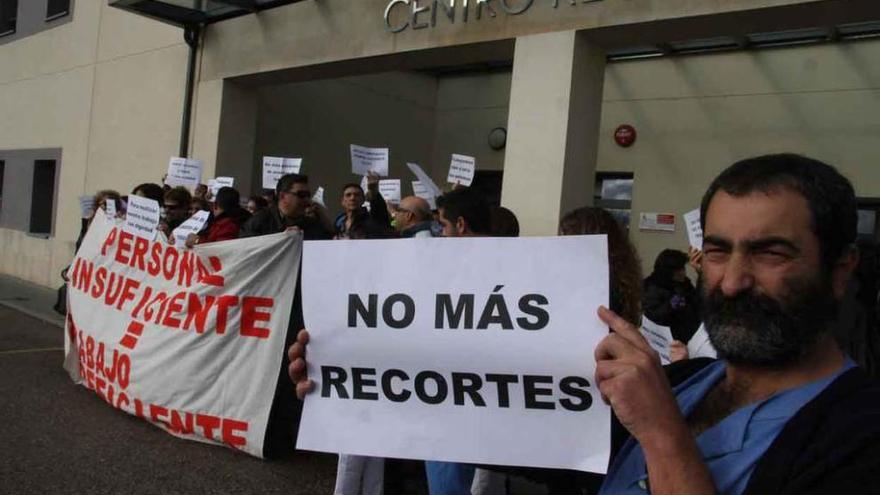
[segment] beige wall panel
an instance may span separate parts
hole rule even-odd
[[[489,132],[496,127],[507,127],[511,75],[510,71],[446,76],[440,77],[438,83],[436,136],[434,146],[433,167],[440,185],[445,182],[452,153],[475,156],[478,170],[503,170],[504,150],[492,150],[488,143]]]
[[[76,2],[72,21],[54,28],[0,46],[0,84],[4,83],[67,70],[93,63],[95,59],[97,44],[101,6],[103,2],[98,0],[82,0]]]
[[[173,26],[109,6],[106,1],[100,0],[102,7],[101,22],[98,56],[98,61],[104,61],[122,56],[136,54],[167,47],[171,45],[183,45],[183,30]],[[99,0],[85,0],[90,3],[97,3]]]
[[[125,193],[140,182],[159,182],[167,169],[168,159],[178,153],[187,50],[185,46],[176,46],[101,63],[97,66],[94,93],[94,104],[89,151],[89,167],[86,180],[88,190],[111,188]]]
[[[490,2],[499,13],[495,18],[484,12],[482,20],[475,20],[475,2],[471,2],[470,20],[465,24],[459,11],[454,25],[439,14],[436,28],[414,30],[410,29],[395,35],[387,33],[383,16],[388,0],[322,0],[318,2],[302,2],[274,9],[260,14],[241,17],[210,26],[206,35],[205,70],[202,77],[206,80],[349,59],[437,47],[504,39],[550,31],[562,31],[655,21],[680,17],[736,12],[755,9],[803,4],[829,4],[841,12],[843,3],[853,5],[853,1],[807,2],[800,0],[650,0],[606,1],[573,5],[561,0],[557,9],[550,0],[537,0],[528,11],[520,15],[509,15],[502,12],[498,2]],[[701,20],[702,25],[715,27],[722,20]],[[766,11],[754,11],[754,17],[768,16]],[[814,22],[821,23],[820,10],[816,10]],[[420,19],[430,21],[430,15],[421,14]],[[801,22],[812,22],[807,17]]]
[[[190,153],[192,157],[202,160],[204,177],[213,177],[216,168],[217,156],[221,131],[221,116],[223,111],[224,91],[225,82],[221,80],[200,82],[195,91],[193,106]]]
[[[345,182],[359,182],[360,178],[351,173],[349,144],[390,148],[390,175],[402,180],[403,194],[411,194],[411,187],[406,183],[413,178],[406,165],[407,160],[422,163],[429,159],[433,142],[435,114],[432,103],[436,98],[436,83],[434,78],[415,74],[388,73],[362,78],[350,78],[268,87],[261,90],[258,134],[252,172],[254,184],[261,184],[261,156],[303,157],[302,172],[308,174],[313,188],[325,187],[325,201],[331,213],[339,211],[340,189]]]

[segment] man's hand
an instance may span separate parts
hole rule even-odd
[[[296,341],[288,350],[288,355],[290,362],[288,369],[288,373],[290,378],[295,385],[296,396],[302,401],[306,394],[312,391],[314,387],[314,382],[308,379],[306,358],[306,349],[309,339],[309,335],[306,329],[301,329],[297,335]]]
[[[612,407],[621,422],[639,442],[663,438],[671,432],[686,430],[685,424],[660,363],[659,356],[635,327],[607,308],[599,307],[598,316],[613,330],[595,349],[596,369],[596,383],[603,397]]]
[[[668,349],[670,362],[675,362],[687,359],[689,358],[689,355],[687,345],[677,340],[673,340],[669,345]]]
[[[638,329],[607,308],[600,307],[597,314],[613,331],[596,347],[595,356],[597,363],[595,381],[605,401],[610,404],[619,420],[639,443],[645,456],[652,495],[707,495],[715,493],[713,481],[700,452],[686,424],[661,366],[659,357],[651,348]]]
[[[197,244],[198,244],[199,238],[197,234],[192,233],[187,236],[187,237],[185,241],[185,247],[191,249]]]

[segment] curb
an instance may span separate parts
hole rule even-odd
[[[64,328],[64,322],[59,315],[57,319],[42,312],[32,310],[20,304],[6,300],[0,300],[0,305],[19,312],[47,324],[55,326],[62,329]]]

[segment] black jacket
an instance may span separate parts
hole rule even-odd
[[[295,226],[303,230],[304,240],[325,240],[332,239],[332,235],[323,226],[320,221],[314,218],[305,216],[294,219],[290,219],[281,215],[275,204],[267,208],[259,211],[243,224],[239,236],[241,238],[272,234],[282,232],[287,228]]]
[[[700,325],[701,321],[696,290],[690,281],[677,282],[668,278],[653,274],[644,280],[642,298],[644,315],[653,322],[659,325],[670,327],[673,338],[684,343],[688,342]],[[672,299],[677,297],[677,304],[673,306]]]

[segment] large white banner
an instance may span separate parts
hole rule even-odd
[[[140,417],[180,437],[230,446],[261,458],[264,437],[279,373],[301,252],[301,236],[287,233],[201,245],[189,250],[133,235],[100,214],[95,218],[70,268],[69,307],[65,338],[65,366],[74,381],[88,387],[114,407]]]
[[[308,242],[304,249],[302,288],[305,323],[311,334],[308,352],[309,375],[316,383],[316,390],[306,397],[298,440],[299,449],[373,456],[572,469],[605,473],[610,449],[610,411],[594,384],[594,348],[609,330],[597,317],[597,306],[608,304],[608,267],[605,235],[545,238],[428,239]]]

